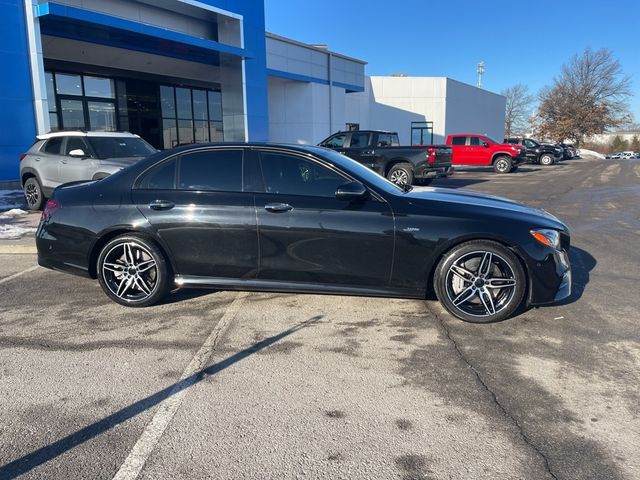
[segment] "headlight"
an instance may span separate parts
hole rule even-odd
[[[530,232],[533,237],[539,242],[545,245],[553,248],[559,250],[560,248],[560,235],[558,231],[550,229],[539,229],[535,230],[531,230]]]

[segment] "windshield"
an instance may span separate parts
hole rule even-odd
[[[354,160],[348,157],[331,150],[323,148],[314,148],[321,156],[326,158],[336,164],[337,166],[342,167],[349,173],[351,173],[363,181],[386,192],[393,193],[404,192],[409,190],[396,185],[377,173]]]
[[[89,136],[87,138],[98,158],[102,159],[113,158],[140,157],[145,157],[158,151],[142,139],[137,137],[101,137]]]

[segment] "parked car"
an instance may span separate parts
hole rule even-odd
[[[611,153],[606,155],[605,158],[608,159],[621,159],[623,154],[622,152],[614,152],[616,153]]]
[[[570,159],[574,158],[578,156],[577,150],[573,144],[560,143],[559,145],[564,151],[564,158],[566,159]]]
[[[636,159],[638,154],[632,151],[624,151],[626,152],[622,152],[620,156],[620,159]]]
[[[39,265],[98,279],[106,295],[121,305],[140,307],[156,304],[176,287],[212,288],[422,298],[433,287],[444,307],[458,318],[472,322],[491,322],[509,317],[523,301],[530,305],[556,302],[571,293],[571,271],[568,256],[570,232],[561,221],[540,209],[488,195],[451,189],[399,187],[352,159],[325,148],[238,143],[182,147],[153,155],[100,181],[57,187],[45,208],[36,235]]]
[[[446,177],[453,173],[451,161],[451,148],[445,145],[400,146],[398,134],[394,132],[371,130],[357,130],[359,131],[339,132],[322,141],[319,146],[332,149],[349,157],[370,168],[394,183],[411,185],[417,183],[424,185],[429,183],[435,178]]]
[[[130,133],[106,132],[62,131],[38,136],[35,142],[28,151],[20,156],[20,180],[28,206],[31,210],[39,210],[55,187],[68,182],[101,179],[157,151],[140,137]]]
[[[520,145],[502,144],[495,141],[485,135],[471,134],[456,134],[447,136],[446,144],[452,147],[453,151],[453,155],[452,162],[454,166],[458,165],[477,166],[492,166],[497,173],[508,173],[517,169],[527,159],[524,148]]]
[[[531,138],[515,137],[508,138],[505,138],[504,143],[509,144],[519,145],[523,147],[526,155],[529,162],[547,166],[552,165],[556,162],[562,160],[563,156],[563,149],[560,147],[541,143]]]

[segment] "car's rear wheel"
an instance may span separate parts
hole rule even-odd
[[[540,164],[544,166],[549,166],[554,164],[554,158],[549,154],[543,154],[540,158]]]
[[[397,185],[412,185],[413,181],[413,170],[412,166],[408,163],[400,163],[393,166],[389,171],[386,178]]]
[[[30,177],[25,181],[23,189],[25,198],[29,209],[36,211],[41,209],[44,202],[44,198],[41,185],[36,177]]]
[[[458,245],[444,256],[437,266],[434,278],[434,287],[439,300],[450,313],[464,321],[476,323],[488,323],[503,320],[511,316],[521,303],[526,289],[526,278],[523,268],[515,254],[499,243],[487,240],[475,240]]]
[[[495,172],[500,173],[508,173],[511,171],[513,166],[511,158],[507,156],[500,156],[495,160],[494,164],[494,168]]]
[[[126,234],[117,237],[108,242],[101,250],[98,260],[97,268],[99,282],[105,293],[113,300],[122,305],[133,307],[145,307],[155,304],[166,296],[171,286],[171,280],[170,270],[164,255],[156,245],[145,237],[133,234]]]

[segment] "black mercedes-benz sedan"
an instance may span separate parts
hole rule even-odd
[[[399,187],[344,155],[319,147],[286,145],[225,143],[187,146],[155,154],[100,181],[69,184],[57,188],[46,205],[37,233],[38,261],[43,266],[98,279],[106,295],[122,305],[140,307],[152,305],[177,288],[186,287],[422,298],[433,289],[444,307],[460,319],[472,322],[490,322],[508,318],[524,302],[529,305],[553,303],[570,295],[571,271],[568,256],[570,237],[568,227],[547,212],[493,196],[447,189]]]

